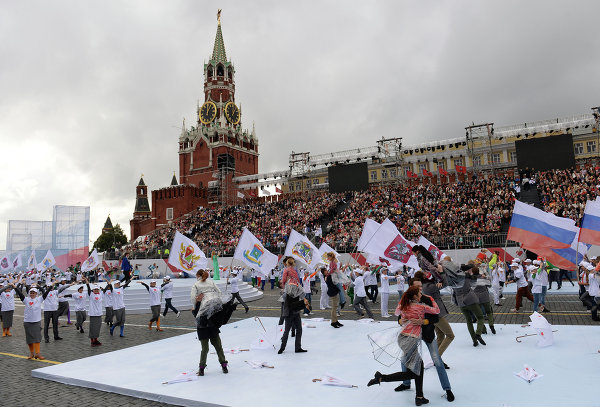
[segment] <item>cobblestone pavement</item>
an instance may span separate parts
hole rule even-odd
[[[9,338],[0,338],[0,362],[3,373],[0,380],[0,406],[26,406],[37,405],[62,407],[75,404],[85,406],[157,406],[163,404],[120,395],[48,381],[31,377],[31,370],[51,365],[45,362],[27,360],[28,350],[25,343],[22,325],[22,307],[17,306],[12,330],[13,336]],[[103,327],[100,340],[104,344],[97,348],[91,348],[87,333],[83,334],[78,333],[73,326],[66,326],[66,319],[61,318],[60,336],[65,339],[41,344],[41,354],[52,362],[64,362],[125,348],[195,331],[195,321],[189,311],[184,311],[178,319],[171,313],[161,321],[164,332],[149,331],[147,325],[149,317],[145,314],[137,315],[128,315],[125,331],[125,338],[109,335],[107,327]],[[590,313],[584,308],[576,295],[557,295],[550,291],[546,299],[547,305],[552,312],[543,314],[553,325],[595,325],[599,323],[591,320]],[[258,316],[279,317],[280,307],[278,302],[279,292],[266,287],[263,299],[249,303],[250,312],[245,314],[243,308],[233,313],[232,320]],[[520,314],[509,313],[515,302],[514,295],[507,295],[502,305],[494,307],[495,324],[524,324],[529,321],[528,316],[532,303],[526,300]],[[464,319],[458,308],[450,303],[450,297],[443,297],[450,313],[449,321],[455,323],[463,323]],[[329,317],[331,311],[318,309],[320,291],[318,295],[313,295],[314,317]],[[352,307],[346,307],[342,312],[342,319],[358,319]],[[368,303],[376,318],[381,320],[379,298],[377,304]],[[392,293],[389,303],[389,309],[393,312],[398,301],[397,293]]]

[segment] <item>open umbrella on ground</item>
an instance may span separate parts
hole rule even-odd
[[[192,371],[182,372],[172,379],[166,382],[161,383],[163,384],[171,384],[185,382],[198,380],[200,378],[197,375],[195,370]]]
[[[318,379],[314,379],[311,381],[316,382],[320,382],[324,385],[341,387],[354,388],[358,388],[358,386],[352,384],[338,377],[334,376],[330,374],[325,374],[322,378]]]
[[[515,375],[530,383],[536,379],[537,379],[543,376],[541,375],[532,368],[527,365],[524,365],[524,369],[517,373],[515,373]]]

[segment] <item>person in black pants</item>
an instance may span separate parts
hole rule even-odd
[[[568,271],[564,269],[560,269],[560,276],[559,276],[557,284],[558,284],[558,288],[556,289],[561,289],[562,285],[562,281],[564,277],[565,278],[574,286],[574,284],[569,275],[569,271]]]

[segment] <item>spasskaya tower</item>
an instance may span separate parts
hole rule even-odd
[[[196,125],[188,129],[184,122],[179,140],[179,171],[181,184],[190,184],[207,189],[208,204],[230,204],[238,202],[237,191],[231,180],[235,176],[258,174],[258,142],[254,127],[249,131],[242,128],[242,110],[235,97],[235,69],[233,63],[227,58],[222,31],[219,11],[217,16],[218,24],[212,54],[208,61],[204,66],[204,103],[196,108],[197,118]]]

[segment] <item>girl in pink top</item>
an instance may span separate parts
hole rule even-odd
[[[401,381],[415,379],[416,393],[415,403],[418,407],[429,402],[423,395],[423,375],[424,369],[419,350],[421,338],[422,325],[429,323],[424,318],[424,314],[439,314],[440,311],[438,306],[432,298],[432,305],[431,307],[419,302],[421,298],[421,287],[411,286],[403,295],[395,313],[397,316],[401,316],[403,325],[397,339],[399,348],[402,350],[402,363],[409,369],[405,372],[398,372],[386,375],[376,372],[373,379],[369,381],[368,386],[385,382]]]

